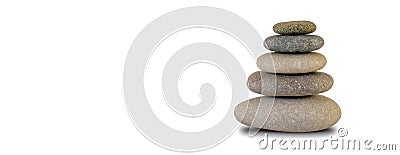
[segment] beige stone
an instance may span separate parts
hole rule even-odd
[[[329,98],[321,95],[311,95],[313,96],[299,97],[276,97],[276,98],[267,96],[259,97],[244,101],[237,105],[234,111],[235,118],[240,122],[248,126],[252,124],[254,127],[277,131],[288,132],[311,132],[326,129],[334,125],[341,117],[341,109],[336,103],[336,102]],[[269,112],[271,112],[269,116],[268,118]]]
[[[260,70],[266,72],[273,73],[290,74],[294,74],[314,72],[321,69],[326,65],[327,61],[325,57],[322,54],[314,52],[305,53],[297,54],[286,54],[274,52],[272,53],[267,53],[260,56],[257,60],[257,65]]]

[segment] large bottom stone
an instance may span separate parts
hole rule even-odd
[[[276,131],[289,132],[311,132],[326,129],[334,125],[341,118],[341,112],[340,108],[336,103],[336,102],[329,98],[321,95],[312,95],[314,96],[296,97],[275,97],[263,96],[244,101],[237,105],[234,111],[235,118],[240,122],[248,126],[252,125],[260,125],[255,127]],[[269,117],[266,116],[270,113]]]

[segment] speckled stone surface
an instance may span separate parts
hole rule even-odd
[[[307,21],[291,21],[287,22],[284,22],[278,23],[273,26],[273,31],[276,33],[284,35],[295,34],[306,34],[314,32],[316,30],[316,26],[313,22]]]
[[[272,51],[281,52],[310,52],[319,49],[324,45],[324,41],[321,37],[314,35],[274,35],[276,36],[271,36],[265,39],[264,42],[264,46],[268,49]]]
[[[283,74],[275,74],[264,72],[257,71],[252,74],[248,77],[247,85],[250,90],[256,93],[271,96],[302,96],[313,95],[327,91],[333,86],[333,78],[329,75],[325,73],[321,72],[316,72],[304,74],[287,75]]]
[[[313,96],[299,97],[275,97],[277,98],[267,96],[259,97],[244,101],[237,105],[234,111],[235,118],[243,124],[250,126],[254,120],[257,110],[258,112],[254,124],[261,124],[257,127],[265,129],[286,132],[311,132],[326,129],[334,125],[341,118],[341,109],[334,101],[327,97],[320,95],[311,95]],[[266,119],[270,110],[272,106],[272,109],[268,119]],[[275,101],[273,105],[271,104]]]
[[[298,54],[285,54],[274,52],[272,53],[267,53],[260,56],[257,60],[257,65],[260,70],[266,72],[273,73],[292,74],[305,73],[314,72],[318,70],[323,68],[326,65],[327,61],[325,57],[321,54],[313,52],[310,52]]]

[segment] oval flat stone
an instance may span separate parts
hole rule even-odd
[[[291,21],[287,22],[284,22],[278,23],[273,26],[273,31],[279,34],[287,35],[294,34],[306,34],[314,32],[316,30],[316,26],[313,22],[307,21]]]
[[[305,74],[297,74],[291,75],[279,74],[275,74],[264,72],[257,71],[251,74],[248,78],[247,85],[250,90],[256,93],[271,96],[302,96],[313,95],[321,93],[329,90],[333,85],[333,78],[328,74],[321,72],[316,72]]]
[[[316,35],[274,35],[276,36],[271,36],[265,39],[264,42],[264,46],[268,49],[272,51],[281,52],[310,52],[321,48],[324,44],[324,39]]]
[[[320,95],[311,95],[313,96],[299,97],[275,97],[263,96],[244,101],[237,105],[234,111],[234,115],[237,120],[243,124],[249,126],[253,124],[254,127],[277,131],[288,132],[311,132],[326,129],[337,123],[341,116],[341,110],[335,101],[327,97]],[[268,118],[269,111],[270,113]]]
[[[326,65],[327,61],[325,57],[321,54],[313,52],[310,52],[298,54],[285,54],[273,52],[274,53],[267,53],[260,56],[257,60],[257,64],[258,68],[265,72],[273,73],[292,74],[305,73],[314,72],[321,69]]]

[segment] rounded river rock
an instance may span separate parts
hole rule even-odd
[[[313,96],[299,97],[275,97],[263,96],[244,101],[237,105],[234,111],[235,118],[243,124],[250,126],[253,122],[253,127],[261,128],[269,130],[288,132],[311,132],[326,129],[334,125],[341,117],[341,111],[339,106],[330,98],[320,95],[311,95]],[[257,117],[255,117],[257,112],[258,110]],[[268,118],[269,111],[270,113]]]
[[[247,85],[250,90],[257,93],[269,96],[302,96],[313,95],[321,93],[329,90],[333,85],[333,78],[328,74],[321,72],[316,72],[304,74],[293,74],[295,75],[276,74],[258,71],[251,74],[248,78]]]
[[[298,54],[285,54],[274,52],[272,53],[267,53],[260,56],[257,60],[257,64],[258,68],[265,72],[273,73],[292,74],[305,73],[314,72],[321,69],[326,65],[327,61],[325,57],[321,54],[313,52],[310,52]]]
[[[321,48],[324,44],[324,39],[316,35],[275,35],[269,37],[264,40],[264,46],[268,49],[272,51],[281,52],[310,52]]]
[[[278,23],[273,26],[273,31],[279,34],[285,35],[296,34],[306,34],[314,32],[316,30],[316,26],[313,22],[307,21],[291,21],[287,22],[284,22]]]

